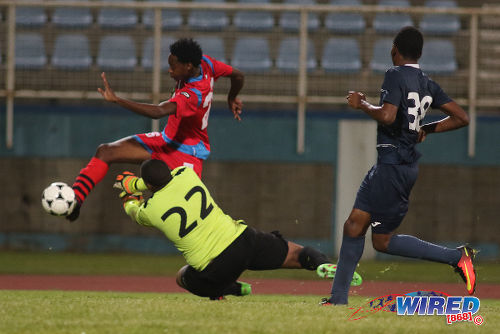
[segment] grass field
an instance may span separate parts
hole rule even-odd
[[[41,291],[6,291],[0,288],[0,334],[35,333],[97,333],[253,333],[418,333],[497,333],[500,326],[500,300],[481,299],[481,307],[477,315],[483,316],[484,324],[480,326],[467,322],[447,325],[444,316],[398,316],[394,313],[380,311],[360,320],[352,321],[348,319],[358,308],[364,306],[372,298],[360,297],[351,297],[349,307],[318,307],[319,296],[267,295],[253,295],[245,297],[228,297],[227,300],[214,302],[184,293],[178,294],[97,292]],[[172,275],[185,263],[181,257],[132,255],[0,252],[0,274],[97,275]],[[366,280],[459,282],[459,277],[450,273],[450,267],[424,262],[372,262],[362,261],[358,270]],[[310,272],[294,270],[282,270],[266,272],[247,272],[244,276],[259,278],[311,278]],[[479,263],[480,282],[500,283],[500,265],[496,263]]]

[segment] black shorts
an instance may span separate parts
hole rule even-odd
[[[407,165],[379,164],[374,165],[364,179],[358,191],[355,202],[354,208],[362,210],[371,214],[371,224],[373,233],[387,234],[393,231],[400,225],[408,210],[409,198],[411,190],[416,181],[418,173],[418,165],[416,163]]]
[[[254,270],[268,270],[280,268],[285,260],[288,253],[288,242],[276,231],[270,233],[266,233],[247,227],[243,233],[236,239],[202,271],[198,271],[192,267],[188,266],[182,277],[182,282],[187,290],[196,295],[204,297],[209,297],[222,295],[222,291],[228,286],[236,281],[241,274],[247,269]]]

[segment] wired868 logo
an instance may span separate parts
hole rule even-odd
[[[460,321],[474,322],[477,325],[482,325],[483,319],[480,315],[474,316],[478,311],[480,307],[480,301],[477,297],[447,296],[396,296],[396,305],[397,315],[445,315],[447,324],[451,324]]]

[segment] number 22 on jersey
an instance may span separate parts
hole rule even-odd
[[[418,92],[408,92],[408,100],[413,100],[414,107],[408,107],[408,114],[414,117],[413,121],[409,121],[409,129],[419,132],[421,126],[421,122],[424,118],[427,111],[431,105],[433,100],[431,96],[424,96],[421,101]]]

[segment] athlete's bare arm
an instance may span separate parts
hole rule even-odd
[[[231,81],[231,86],[228,95],[227,99],[229,108],[233,114],[236,120],[241,121],[241,117],[240,116],[242,112],[243,103],[237,96],[241,90],[244,84],[244,73],[234,67],[232,73],[228,76]]]
[[[129,110],[141,115],[149,117],[154,119],[158,119],[176,112],[176,103],[167,102],[167,101],[161,103],[157,105],[137,102],[121,98],[117,96],[111,88],[107,80],[105,72],[104,71],[101,75],[105,89],[99,88],[96,90],[102,95],[105,100],[115,103]]]
[[[428,133],[439,132],[444,132],[449,131],[463,127],[469,125],[469,117],[467,113],[456,103],[452,101],[441,106],[440,110],[445,113],[448,117],[438,121],[426,124],[422,126],[419,133],[418,142],[424,141]]]
[[[385,125],[390,125],[395,121],[397,113],[398,107],[394,105],[389,103],[385,103],[381,106],[377,106],[373,105],[366,101],[366,97],[362,92],[349,91],[347,98],[349,106],[355,109],[359,109],[366,113],[372,118],[377,121]]]

